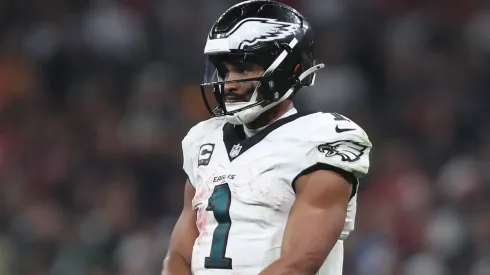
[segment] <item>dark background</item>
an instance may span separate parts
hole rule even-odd
[[[3,0],[0,6],[0,274],[57,275],[144,275],[159,274],[171,230],[181,207],[185,178],[181,168],[181,139],[192,125],[208,117],[198,91],[204,72],[203,50],[207,33],[214,20],[235,1],[227,0],[120,0],[83,1],[79,0]],[[327,64],[317,75],[316,86],[298,93],[298,104],[326,111],[343,113],[366,129],[374,145],[370,175],[361,182],[356,229],[346,242],[345,275],[490,275],[490,92],[490,18],[489,1],[469,0],[440,1],[434,0],[283,0],[303,13],[316,28],[317,61]]]

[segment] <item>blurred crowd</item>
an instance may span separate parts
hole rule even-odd
[[[42,0],[4,0],[0,5],[0,275],[159,275],[171,230],[181,208],[185,178],[181,168],[182,161],[180,141],[193,124],[208,117],[199,93],[204,67],[203,50],[207,33],[214,20],[235,1],[229,0]],[[316,57],[327,66],[318,73],[315,86],[304,90],[296,96],[297,106],[345,114],[364,128],[374,144],[371,172],[361,183],[355,232],[346,241],[345,275],[489,275],[490,269],[490,0],[282,0],[299,10],[311,21],[316,31]]]

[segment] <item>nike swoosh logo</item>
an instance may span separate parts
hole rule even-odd
[[[355,130],[354,128],[351,128],[341,129],[338,127],[338,124],[335,129],[335,130],[337,133],[341,133],[343,132]]]

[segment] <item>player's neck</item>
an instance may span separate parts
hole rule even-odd
[[[285,100],[269,110],[260,115],[257,119],[250,123],[244,126],[249,129],[252,130],[256,130],[264,127],[283,116],[284,114],[293,108],[293,103],[289,100]]]

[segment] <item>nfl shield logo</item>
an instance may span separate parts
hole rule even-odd
[[[242,148],[243,147],[239,144],[237,144],[233,146],[229,154],[229,156],[233,158],[239,155],[240,151]]]

